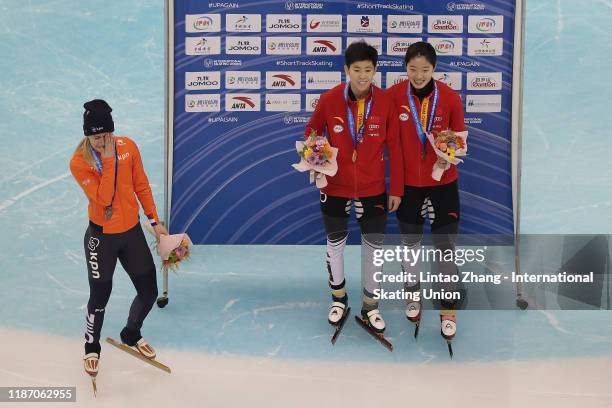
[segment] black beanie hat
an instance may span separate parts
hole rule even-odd
[[[83,104],[85,111],[83,117],[83,126],[84,134],[87,136],[108,132],[114,132],[114,123],[111,115],[112,109],[104,100],[96,99]]]

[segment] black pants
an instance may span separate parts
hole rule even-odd
[[[362,284],[364,295],[373,299],[373,292],[381,286],[373,278],[376,269],[372,261],[374,251],[382,248],[387,218],[387,198],[386,193],[375,196],[353,199],[342,197],[331,196],[321,193],[320,198],[320,205],[327,238],[327,246],[326,261],[329,278],[329,285],[334,291],[345,287],[344,260],[344,249],[348,236],[348,225],[351,207],[353,207],[360,227],[362,242],[361,250],[362,256]]]
[[[432,220],[431,229],[434,247],[443,251],[455,249],[455,244],[460,218],[460,207],[458,185],[457,181],[443,185],[428,187],[421,187],[405,186],[404,196],[397,212],[397,217],[402,237],[402,245],[410,248],[420,245],[423,232],[423,224],[426,217]],[[436,272],[445,275],[453,275],[458,273],[456,265],[452,262],[440,262],[435,263]],[[442,301],[440,306],[445,309],[452,309],[459,306],[456,302]],[[461,285],[451,284],[442,284],[444,290],[452,291],[461,290]],[[419,290],[420,284],[407,290]]]
[[[87,307],[87,313],[85,339],[85,353],[95,352],[100,353],[100,338],[104,317],[104,312],[112,290],[112,280],[116,264],[118,259],[127,272],[136,289],[137,294],[132,303],[126,325],[121,334],[121,340],[128,345],[134,345],[141,337],[140,330],[158,295],[155,265],[142,229],[139,223],[126,232],[115,234],[104,234],[101,227],[90,222],[84,238],[84,247],[87,264],[90,295]]]

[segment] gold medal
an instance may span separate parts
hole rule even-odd
[[[352,156],[352,161],[355,162],[356,162],[357,158],[357,152],[358,151],[354,150]]]

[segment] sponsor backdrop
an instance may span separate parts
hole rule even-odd
[[[439,56],[435,77],[460,92],[464,103],[466,122],[469,132],[469,157],[460,167],[462,217],[461,228],[464,233],[513,234],[512,181],[511,164],[512,72],[515,2],[508,0],[474,2],[416,1],[401,2],[311,1],[254,1],[210,2],[193,0],[174,2],[173,42],[170,54],[174,59],[174,75],[170,90],[173,104],[172,147],[170,224],[172,231],[187,231],[197,244],[321,244],[325,242],[320,215],[317,189],[308,183],[308,174],[295,172],[289,165],[298,161],[294,145],[299,140],[321,93],[345,80],[343,69],[343,51],[351,42],[363,39],[378,49],[380,56],[376,83],[384,89],[406,79],[402,56],[412,42],[423,40],[433,44]],[[389,218],[389,233],[398,233],[395,217]],[[351,243],[359,243],[359,235],[353,232]],[[352,220],[351,231],[358,231],[358,225]]]

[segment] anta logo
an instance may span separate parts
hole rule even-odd
[[[125,144],[124,140],[120,139],[117,139],[116,141],[116,145],[119,146],[124,146]]]
[[[338,121],[342,124],[344,124],[344,121],[342,117],[336,116],[333,118]]]
[[[318,46],[313,47],[313,52],[326,52],[329,50],[335,52],[337,49],[333,43],[332,41],[326,40],[315,40],[314,43],[317,44],[321,44]]]
[[[376,130],[380,129],[380,125],[376,124],[369,124],[368,127],[369,130]]]
[[[232,98],[236,101],[232,105],[232,109],[246,109],[247,105],[252,108],[256,107],[255,106],[255,105],[251,99],[247,97],[236,97]]]
[[[88,186],[86,185],[90,184],[91,180],[90,179],[86,179],[82,181],[82,185],[84,186]]]
[[[440,122],[442,121],[442,117],[438,116],[435,116],[434,121],[435,122]]]
[[[291,86],[295,86],[296,83],[292,76],[285,74],[276,74],[271,76],[274,78],[280,79],[272,82],[272,86],[275,87],[284,87],[288,84]]]

